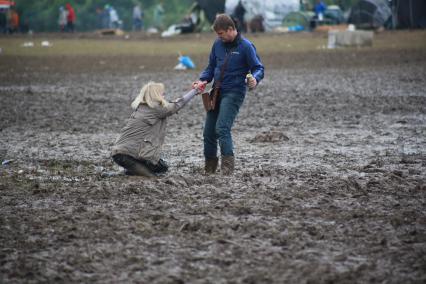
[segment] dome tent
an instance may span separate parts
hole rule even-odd
[[[355,24],[358,28],[371,28],[375,29],[384,26],[387,21],[391,18],[392,12],[386,0],[359,0],[351,9],[349,19],[349,23]]]
[[[422,0],[393,0],[392,4],[396,15],[395,23],[396,27],[401,28],[426,28],[426,1]]]
[[[201,8],[204,12],[208,21],[211,23],[213,23],[217,14],[219,13],[223,13],[225,10],[225,0],[217,0],[213,1],[207,0],[198,0],[196,1]]]
[[[343,17],[343,12],[338,5],[331,5],[329,6],[328,6],[324,14],[324,18],[328,19],[330,22],[330,23],[335,25],[340,24],[345,22],[344,15]]]
[[[311,20],[315,14],[313,12],[309,11],[293,11],[286,15],[283,20],[282,26],[285,27],[300,26],[304,27],[305,30],[308,30],[310,28],[310,24]]]

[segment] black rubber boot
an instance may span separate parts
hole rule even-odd
[[[150,177],[154,177],[155,175],[146,165],[130,156],[122,154],[117,154],[112,157],[115,162],[119,165],[126,169],[127,173],[125,174],[129,175],[133,175]]]

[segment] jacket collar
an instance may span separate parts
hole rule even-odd
[[[237,47],[241,40],[241,35],[239,31],[237,34],[237,35],[233,41],[231,42],[224,43],[225,48],[228,50],[233,49]]]

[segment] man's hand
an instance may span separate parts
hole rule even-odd
[[[192,83],[192,89],[196,89],[198,90],[198,94],[203,93],[207,84],[207,81],[201,81],[199,80]]]
[[[250,89],[254,89],[257,85],[257,80],[250,74],[248,74],[246,78],[247,80],[247,84],[249,88]]]

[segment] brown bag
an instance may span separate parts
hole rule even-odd
[[[204,107],[206,111],[210,111],[215,109],[217,100],[220,94],[220,89],[218,88],[212,88],[210,91],[202,94],[202,98]]]
[[[224,62],[221,69],[220,80],[214,83],[212,89],[208,92],[202,94],[202,98],[204,107],[207,112],[210,111],[214,110],[216,106],[216,103],[220,95],[220,90],[221,82],[222,82],[225,70],[228,63],[228,60],[232,50],[226,55]]]

